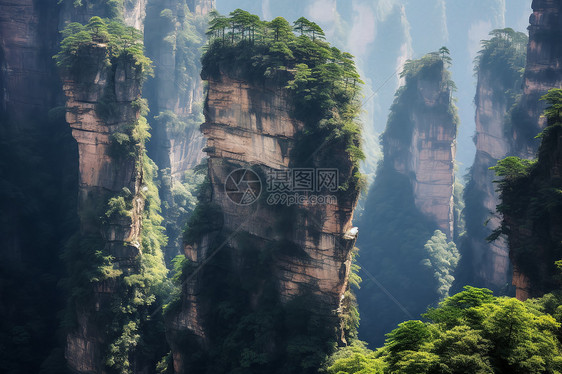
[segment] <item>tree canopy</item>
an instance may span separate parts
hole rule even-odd
[[[422,316],[426,321],[414,320],[404,322],[388,334],[385,346],[373,352],[367,349],[359,342],[354,342],[350,347],[342,349],[332,356],[327,365],[327,373],[409,373],[413,374],[428,373],[437,374],[462,373],[558,373],[562,368],[562,346],[560,340],[560,312],[557,320],[547,312],[560,309],[560,298],[549,294],[545,299],[522,302],[508,297],[494,297],[489,290],[467,286],[463,291],[444,300],[437,308],[431,309]]]
[[[60,68],[69,70],[80,68],[79,55],[79,51],[84,48],[94,45],[102,46],[107,48],[107,62],[115,58],[129,56],[140,70],[143,77],[149,76],[153,73],[152,62],[144,53],[143,34],[138,30],[133,27],[126,26],[121,21],[104,19],[94,15],[86,25],[75,22],[69,24],[61,33],[63,37],[60,51],[53,57]]]

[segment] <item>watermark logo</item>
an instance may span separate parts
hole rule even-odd
[[[262,185],[260,177],[251,169],[236,169],[229,174],[225,183],[225,191],[228,198],[237,205],[245,206],[250,205],[257,201],[262,191]]]
[[[329,168],[294,168],[290,169],[266,169],[266,177],[267,205],[324,205],[337,203],[337,197],[333,195],[339,189],[339,174],[337,169]],[[249,205],[257,201],[262,191],[262,185],[259,175],[249,169],[236,169],[229,175],[225,184],[226,195],[237,205]]]

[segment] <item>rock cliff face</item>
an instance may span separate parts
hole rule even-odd
[[[56,38],[56,22],[58,15],[50,8],[55,4],[47,4],[43,6],[32,0],[19,2],[4,0],[0,2],[0,34],[2,38],[0,45],[0,124],[6,132],[3,141],[8,141],[8,128],[14,127],[13,137],[16,131],[27,131],[38,127],[38,122],[45,118],[49,109],[55,106],[60,96],[60,85],[56,78],[56,70],[54,64],[44,64],[43,60],[54,45],[49,38]],[[6,256],[17,258],[21,260],[22,250],[20,246],[21,240],[16,233],[20,230],[16,227],[8,237],[4,237],[0,240]],[[49,15],[54,21],[54,30],[49,28]],[[12,217],[16,216],[17,212],[12,212]]]
[[[58,13],[55,1],[48,1],[40,2],[29,0],[22,1],[2,0],[0,4],[0,32],[2,39],[0,46],[0,96],[2,104],[0,110],[21,126],[25,127],[27,122],[31,127],[37,113],[46,114],[47,110],[55,106],[60,93],[60,84],[58,80],[54,63],[45,63],[56,49],[58,37],[57,32]]]
[[[529,40],[523,87],[524,91],[517,112],[519,118],[515,118],[513,126],[514,154],[526,158],[534,158],[539,144],[538,140],[534,138],[545,125],[545,120],[541,117],[545,108],[545,103],[539,99],[550,89],[562,87],[562,48],[559,41],[562,36],[562,25],[561,21],[562,5],[558,0],[534,0],[532,4],[533,13],[530,17]]]
[[[411,137],[406,143],[401,140],[389,136],[384,144],[384,157],[392,162],[395,170],[409,177],[414,192],[415,206],[429,219],[436,222],[438,227],[450,240],[453,236],[454,225],[453,210],[454,163],[456,148],[456,126],[452,123],[455,119],[446,111],[439,110],[439,108],[447,108],[451,105],[452,95],[451,89],[443,89],[441,79],[432,80],[420,79],[412,83],[417,86],[411,89],[417,93],[411,102],[412,108],[408,115],[412,124]]]
[[[384,157],[377,170],[377,175],[365,203],[365,209],[358,223],[358,227],[362,233],[358,240],[362,268],[372,273],[376,281],[366,278],[357,295],[361,318],[359,337],[375,347],[384,343],[383,338],[390,328],[425,311],[429,305],[438,302],[443,292],[447,293],[451,285],[438,280],[438,269],[434,267],[427,245],[433,236],[438,235],[444,243],[439,245],[445,256],[457,257],[456,248],[452,240],[455,236],[454,199],[454,162],[458,119],[452,100],[453,83],[441,57],[437,52],[407,63],[402,74],[406,83],[397,90],[385,132],[381,137]],[[450,262],[452,272],[456,266],[456,259]]]
[[[103,252],[112,257],[112,267],[126,275],[135,273],[140,251],[142,216],[145,201],[141,193],[142,175],[140,156],[118,151],[113,135],[136,123],[140,116],[139,106],[133,103],[141,98],[142,74],[131,56],[122,56],[109,65],[107,44],[93,42],[77,51],[78,65],[62,74],[63,90],[66,97],[66,120],[72,131],[72,135],[78,146],[79,187],[78,210],[81,238],[97,238]],[[67,334],[65,356],[69,367],[75,372],[105,372],[108,344],[107,327],[101,316],[111,308],[114,295],[122,291],[116,277],[92,283],[93,297],[87,302],[78,302],[74,307],[77,326]],[[92,16],[115,16],[105,1],[87,1],[77,8],[70,2],[64,2],[61,20],[86,23]],[[145,1],[124,1],[122,9],[117,9],[126,24],[143,29]],[[130,193],[132,207],[128,216],[102,218],[107,208],[107,201],[123,191]]]
[[[497,178],[494,171],[490,170],[497,162],[512,153],[513,137],[510,132],[511,111],[522,91],[522,76],[521,71],[524,67],[528,40],[526,35],[509,29],[499,29],[493,31],[489,40],[483,42],[476,63],[478,77],[477,90],[475,98],[476,112],[475,118],[476,130],[474,140],[477,152],[469,174],[470,178],[464,191],[465,205],[466,234],[462,240],[460,249],[463,257],[457,279],[458,287],[468,284],[489,288],[497,292],[510,293],[511,268],[507,243],[503,237],[491,242],[485,240],[501,223],[501,217],[496,211],[496,206],[500,203],[494,182]]]
[[[350,229],[357,196],[326,205],[304,205],[289,207],[270,204],[266,200],[267,171],[279,171],[293,166],[295,162],[292,156],[298,134],[303,131],[304,124],[293,118],[293,107],[287,92],[281,83],[273,80],[258,84],[249,83],[237,74],[223,72],[218,78],[209,78],[205,117],[205,122],[201,127],[207,141],[206,151],[209,157],[209,204],[218,210],[213,229],[199,240],[186,243],[185,254],[195,266],[205,266],[184,286],[182,310],[171,321],[172,341],[183,334],[195,336],[199,346],[206,350],[214,346],[221,346],[224,342],[217,342],[213,317],[217,309],[211,305],[212,297],[204,290],[212,287],[210,277],[238,280],[225,286],[231,293],[235,282],[248,276],[246,272],[257,273],[255,280],[257,287],[247,294],[250,304],[248,314],[257,313],[270,298],[279,299],[281,310],[306,294],[312,305],[305,307],[308,318],[315,313],[329,324],[311,334],[316,334],[324,328],[333,329],[338,326],[337,313],[346,288],[355,237],[343,235]],[[252,169],[261,179],[261,197],[251,205],[240,205],[231,201],[228,182],[229,175],[234,169]],[[175,371],[179,373],[189,369],[189,352],[176,343],[172,343]],[[264,273],[257,263],[255,268],[249,268],[250,248],[255,248],[266,261],[269,270]],[[282,342],[282,332],[272,332],[271,339],[263,349],[270,355]],[[218,274],[214,258],[226,257],[222,271]],[[349,170],[340,170],[340,182],[350,177]],[[222,296],[214,304],[220,303],[226,297]],[[267,291],[268,284],[274,288]]]
[[[145,26],[145,43],[148,55],[155,63],[155,76],[146,83],[144,91],[149,102],[150,112],[149,122],[152,128],[152,137],[148,147],[149,155],[159,167],[160,195],[164,202],[162,214],[166,222],[166,232],[169,238],[165,253],[168,261],[181,253],[181,234],[190,212],[183,207],[178,206],[175,191],[185,180],[186,172],[201,163],[204,156],[202,151],[205,142],[199,127],[204,120],[202,115],[203,93],[203,83],[200,77],[201,65],[200,51],[205,40],[206,23],[203,19],[214,6],[214,1],[199,0],[163,1],[150,0],[147,5],[147,14]],[[178,210],[186,213],[178,215]]]
[[[67,98],[66,107],[67,111],[66,118],[72,130],[72,134],[78,145],[79,185],[78,211],[80,218],[80,235],[84,237],[101,235],[105,252],[113,256],[116,267],[126,273],[131,270],[139,253],[141,222],[144,200],[139,194],[142,178],[138,160],[129,156],[116,156],[111,136],[125,126],[135,122],[138,118],[140,112],[131,104],[140,97],[141,83],[140,74],[132,61],[120,58],[116,66],[107,65],[106,60],[108,51],[106,45],[92,43],[89,47],[80,49],[80,74],[71,74],[65,77],[63,89]],[[112,294],[116,292],[113,280],[99,282],[93,283],[94,297],[89,305],[76,305],[78,327],[67,336],[66,356],[69,366],[78,372],[101,372],[104,366],[103,355],[105,340],[103,332],[106,327],[97,323],[96,313],[108,309]],[[99,214],[91,214],[104,209],[109,198],[121,192],[126,187],[133,195],[131,216],[112,220],[103,226]],[[99,111],[107,92],[115,92],[115,101],[111,103],[112,111],[111,115],[102,116]]]
[[[202,149],[205,143],[198,127],[202,121],[201,105],[203,100],[203,85],[199,76],[200,68],[200,57],[198,49],[204,40],[204,30],[198,29],[194,20],[196,16],[205,16],[214,6],[214,1],[208,0],[157,2],[149,1],[147,10],[146,35],[147,54],[155,63],[155,77],[147,83],[146,91],[148,96],[152,115],[161,119],[152,121],[153,135],[150,154],[161,169],[169,169],[173,179],[180,180],[184,173],[200,163],[203,157]],[[169,114],[174,115],[176,121],[182,122],[182,129],[174,131]],[[186,42],[186,38],[200,39],[199,43]],[[167,17],[162,16],[162,11],[170,11]]]
[[[200,15],[204,15],[208,14],[211,10],[215,9],[216,5],[216,0],[187,0],[187,3],[191,11],[195,14]]]
[[[513,120],[513,137],[512,154],[524,158],[535,158],[539,142],[535,137],[546,125],[546,120],[542,116],[546,103],[539,99],[552,88],[562,88],[562,47],[559,42],[562,37],[562,3],[555,0],[534,0],[532,4],[533,13],[530,18],[528,51],[523,86],[524,91]],[[520,270],[518,264],[514,262],[513,283],[516,287],[516,291],[518,299],[527,299],[530,286],[527,274]]]
[[[59,35],[57,27],[59,15],[56,0],[34,1],[2,0],[0,4],[0,157],[0,256],[1,260],[0,279],[2,299],[0,310],[1,327],[0,356],[2,371],[22,372],[40,372],[43,362],[57,345],[57,330],[60,325],[57,315],[63,307],[64,303],[58,284],[63,274],[60,256],[68,230],[75,230],[72,220],[76,211],[75,198],[77,191],[77,171],[74,163],[76,148],[60,107],[64,101],[57,69],[52,56],[57,52]],[[27,336],[21,344],[14,344],[19,336]]]
[[[562,220],[560,214],[561,201],[554,191],[559,191],[562,184],[562,128],[560,124],[560,114],[556,110],[547,112],[548,127],[544,129],[536,162],[527,168],[527,172],[516,177],[510,176],[500,184],[501,190],[502,205],[498,208],[503,214],[502,230],[507,235],[510,251],[510,257],[514,264],[513,283],[516,287],[516,297],[521,300],[540,297],[547,293],[560,289],[560,270],[555,263],[559,260],[562,249]],[[554,102],[559,106],[559,98]]]
[[[509,281],[510,264],[507,245],[503,237],[489,244],[485,238],[500,225],[500,217],[495,213],[499,200],[496,188],[493,182],[496,178],[495,173],[488,168],[496,165],[497,161],[506,157],[509,153],[511,143],[505,132],[505,119],[508,109],[506,100],[497,100],[498,93],[502,93],[509,88],[496,81],[492,72],[488,70],[480,70],[478,78],[476,104],[476,130],[475,143],[477,151],[471,171],[471,183],[468,188],[468,193],[478,195],[478,200],[473,202],[479,207],[478,218],[478,234],[470,235],[472,266],[471,272],[477,280],[487,287],[499,288],[504,287]],[[485,228],[483,227],[489,215],[489,220]]]

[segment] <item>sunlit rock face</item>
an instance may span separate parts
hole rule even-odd
[[[451,240],[453,233],[453,200],[454,166],[456,147],[456,128],[451,115],[446,109],[451,104],[452,96],[452,89],[443,89],[444,82],[440,80],[430,80],[416,79],[411,83],[415,85],[416,97],[410,104],[410,111],[408,115],[412,123],[411,136],[408,143],[388,135],[384,144],[385,158],[392,162],[395,170],[409,177],[413,190],[416,207],[430,220],[435,222],[438,228]]]
[[[142,212],[144,208],[144,198],[140,195],[142,176],[139,158],[117,154],[111,136],[139,119],[139,109],[132,103],[141,97],[142,85],[141,72],[130,57],[120,58],[111,66],[107,64],[107,44],[91,43],[88,47],[81,48],[77,57],[81,61],[79,71],[72,70],[62,74],[63,89],[66,100],[66,119],[78,147],[79,184],[78,189],[78,215],[80,219],[80,234],[83,238],[90,236],[100,237],[105,251],[113,256],[116,267],[126,273],[132,270],[139,253]],[[107,327],[99,322],[98,312],[106,310],[110,307],[113,295],[119,291],[114,278],[104,281],[92,283],[94,297],[87,304],[75,305],[77,327],[69,331],[66,341],[65,356],[69,367],[76,372],[103,372],[106,364],[104,360],[106,340],[104,333]],[[131,216],[113,219],[102,225],[100,210],[104,211],[108,198],[120,192],[125,188],[133,195]],[[74,7],[71,2],[65,2],[61,11],[61,20],[86,22],[94,15],[108,16],[105,5],[94,1],[86,1],[82,7]],[[143,30],[145,0],[125,2],[121,11],[126,24]],[[111,106],[111,110],[104,114],[103,106]],[[107,102],[108,92],[112,93],[113,101]]]
[[[134,109],[132,102],[140,97],[141,83],[140,74],[132,60],[120,59],[113,70],[106,62],[107,49],[106,45],[92,43],[89,47],[81,49],[81,75],[70,74],[63,78],[63,87],[66,98],[66,119],[72,130],[72,135],[78,145],[79,185],[78,212],[80,219],[80,233],[83,237],[100,235],[103,240],[102,244],[113,257],[118,268],[124,271],[131,270],[139,253],[141,222],[144,200],[139,196],[142,180],[139,160],[131,157],[116,156],[111,136],[125,126],[135,122],[138,118],[138,109]],[[93,283],[94,297],[89,304],[76,305],[78,327],[68,334],[65,356],[70,367],[78,372],[100,372],[105,365],[103,361],[103,349],[105,342],[103,332],[106,327],[96,322],[96,312],[108,308],[113,294],[117,291],[111,279],[107,281]],[[132,214],[128,217],[116,219],[102,226],[100,216],[94,213],[104,209],[108,198],[117,193],[121,192],[124,187],[134,195]],[[113,108],[111,116],[101,116],[98,110],[108,89],[115,93],[115,102],[111,103]]]
[[[172,319],[170,333],[175,369],[178,373],[186,369],[187,352],[181,344],[174,343],[176,338],[185,334],[196,336],[200,346],[206,349],[223,343],[213,341],[211,330],[213,325],[209,318],[214,313],[212,301],[204,294],[206,279],[230,274],[237,278],[243,278],[246,271],[258,272],[258,284],[273,282],[274,289],[269,297],[278,298],[282,305],[306,294],[312,302],[306,314],[315,313],[326,320],[335,331],[339,325],[337,314],[346,290],[351,261],[351,251],[355,242],[355,235],[345,235],[352,227],[352,219],[357,197],[355,192],[329,204],[306,204],[287,208],[266,202],[267,171],[290,168],[294,165],[293,153],[298,135],[305,125],[294,118],[292,101],[283,83],[273,80],[253,84],[244,79],[240,73],[222,71],[219,77],[208,77],[208,91],[205,106],[205,123],[200,127],[207,141],[205,151],[209,157],[208,166],[210,203],[220,208],[220,219],[216,220],[217,230],[205,235],[194,243],[186,243],[185,254],[197,266],[212,261],[213,257],[229,256],[222,275],[217,273],[214,265],[202,267],[198,274],[184,286],[182,297],[182,310]],[[251,167],[261,179],[262,196],[256,201],[248,206],[235,204],[227,192],[227,180],[232,171]],[[247,269],[248,248],[256,248],[265,255],[273,246],[282,246],[271,261],[268,274],[261,274],[259,268]],[[259,287],[248,296],[253,310],[258,310],[264,301],[263,289]],[[226,235],[233,233],[225,238],[223,252],[215,255],[217,235]],[[340,169],[340,184],[349,178],[351,169]],[[280,337],[272,334],[271,347],[281,344]],[[340,155],[335,154],[330,157],[348,157],[343,148]],[[240,236],[249,238],[241,243]]]

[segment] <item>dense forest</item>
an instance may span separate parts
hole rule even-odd
[[[412,373],[562,373],[562,47],[562,4],[547,0],[475,1],[462,9],[448,2],[310,0],[279,2],[239,0],[0,0],[0,373],[202,373],[318,373],[337,374]]]

